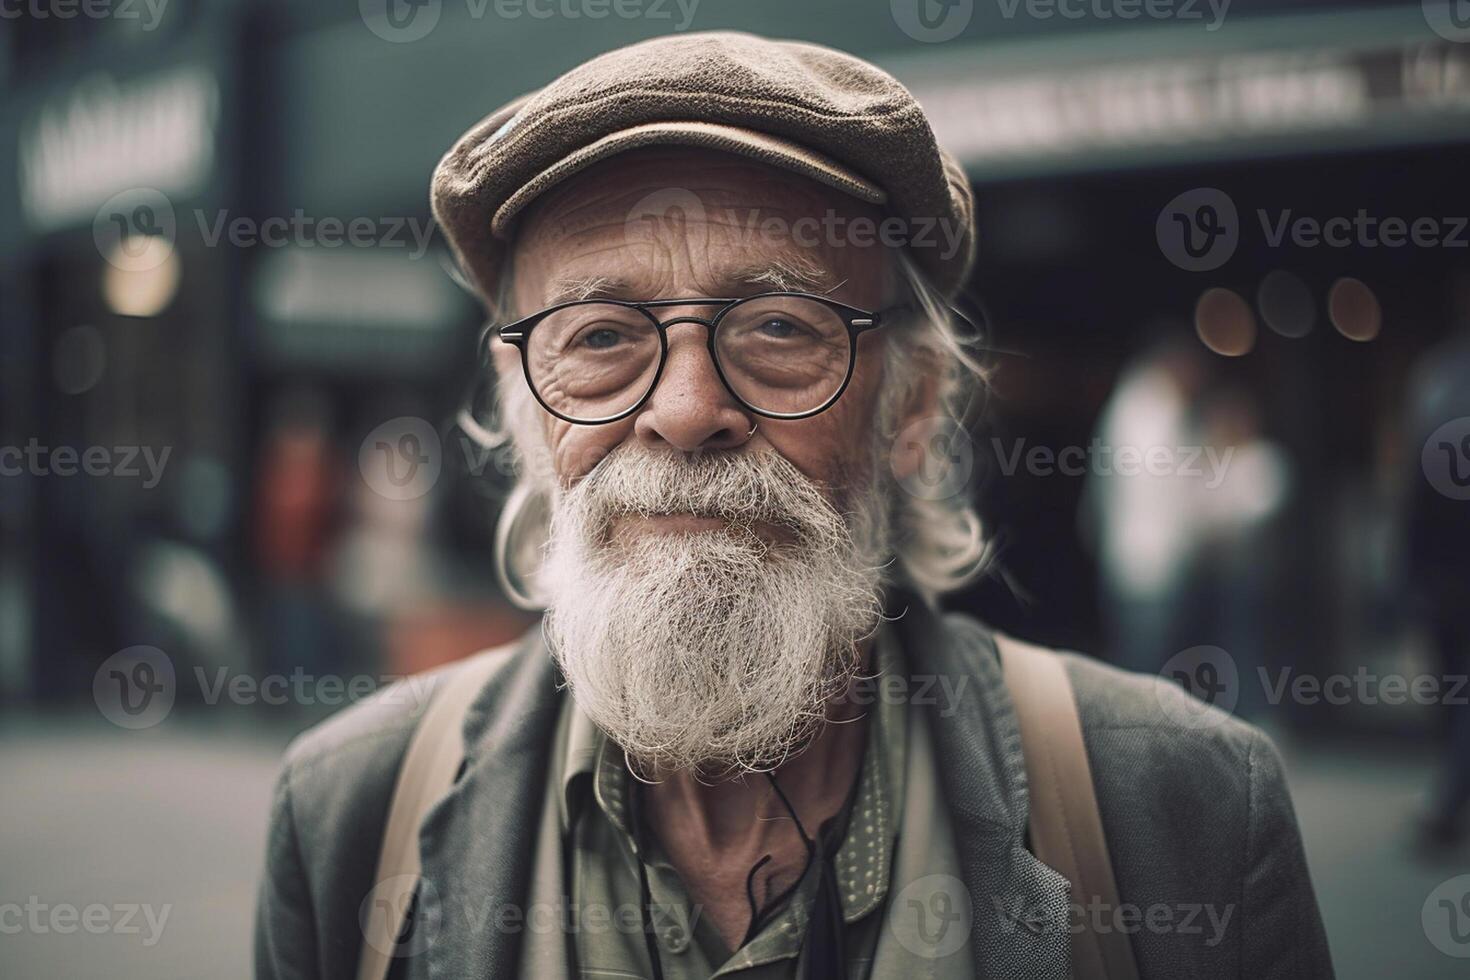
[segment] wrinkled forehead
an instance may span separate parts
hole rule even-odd
[[[632,151],[605,160],[548,191],[521,217],[510,254],[516,304],[523,312],[571,299],[598,298],[644,300],[693,295],[736,296],[769,290],[818,292],[862,307],[881,303],[891,259],[877,231],[883,219],[882,210],[798,174],[735,155],[701,149],[664,147]]]

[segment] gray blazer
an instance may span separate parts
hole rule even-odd
[[[1332,977],[1329,954],[1279,756],[1265,735],[1241,721],[1221,716],[1211,725],[1181,725],[1169,709],[1188,696],[1171,684],[1067,655],[1123,908],[1107,917],[1128,931],[1143,978],[1246,978],[1254,980]],[[1026,850],[1027,788],[1017,725],[990,632],[970,617],[939,614],[902,594],[893,610],[911,676],[911,710],[928,713],[941,785],[952,812],[961,879],[972,897],[974,963],[985,978],[1063,978],[1069,974],[1068,883]],[[415,918],[422,949],[396,962],[394,976],[450,979],[514,976],[521,936],[504,911],[524,902],[561,694],[538,629],[532,629],[506,658],[468,712],[465,725],[466,760],[460,780],[431,810],[419,833],[424,877],[435,886],[421,892]],[[256,976],[262,980],[353,980],[388,805],[398,767],[419,713],[394,685],[299,737],[288,750],[276,791],[256,928]],[[950,703],[921,695],[937,677],[962,694]],[[436,673],[433,684],[453,678],[451,666]]]

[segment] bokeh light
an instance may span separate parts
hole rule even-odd
[[[1255,345],[1257,330],[1254,316],[1247,302],[1234,291],[1221,287],[1214,287],[1205,291],[1198,300],[1195,310],[1195,327],[1200,340],[1212,351],[1223,356],[1236,357],[1249,353]]]
[[[1382,311],[1378,300],[1370,287],[1360,280],[1345,276],[1333,284],[1328,295],[1328,315],[1335,328],[1345,337],[1353,341],[1367,342],[1377,338],[1382,326]]]

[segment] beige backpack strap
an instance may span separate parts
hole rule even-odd
[[[1016,710],[1030,791],[1029,827],[1032,848],[1037,858],[1070,880],[1072,903],[1097,903],[1110,910],[1119,908],[1119,897],[1095,793],[1073,689],[1062,660],[1052,651],[995,633],[1006,683]],[[1072,960],[1074,980],[1137,980],[1138,974],[1128,935],[1120,930],[1094,931],[1085,915],[1082,931],[1073,933]]]
[[[464,754],[462,724],[469,707],[495,669],[503,663],[509,646],[478,653],[443,679],[418,724],[401,763],[382,839],[369,912],[361,918],[364,938],[358,963],[357,980],[386,980],[397,941],[417,887],[421,871],[418,832],[429,809],[454,785]]]

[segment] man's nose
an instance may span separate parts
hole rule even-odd
[[[721,381],[709,350],[707,328],[702,323],[684,322],[671,325],[667,331],[668,354],[658,386],[635,419],[635,435],[646,445],[669,447],[686,452],[708,449],[731,449],[743,444],[750,438],[756,419],[733,396]]]

